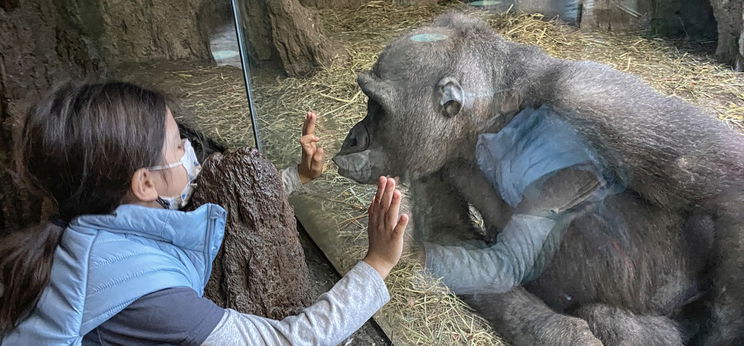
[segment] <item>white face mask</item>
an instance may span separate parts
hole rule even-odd
[[[179,209],[185,206],[192,194],[196,184],[194,183],[201,169],[201,165],[199,163],[196,155],[188,139],[183,139],[183,147],[185,152],[180,161],[171,164],[158,166],[149,167],[148,170],[163,170],[177,167],[182,165],[186,170],[188,176],[188,180],[180,195],[175,197],[159,196],[157,201],[164,209]]]

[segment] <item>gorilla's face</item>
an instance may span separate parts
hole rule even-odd
[[[384,110],[377,102],[369,98],[367,116],[353,127],[345,139],[341,150],[333,159],[339,168],[339,174],[352,179],[360,183],[373,184],[380,175],[400,175],[393,167],[393,161],[389,159],[389,152],[382,146],[386,141],[382,139],[380,128],[384,126],[382,121],[385,116]]]
[[[396,85],[371,73],[364,73],[359,76],[359,85],[369,98],[367,115],[351,129],[334,161],[338,165],[340,174],[361,183],[374,183],[379,175],[399,176],[406,181],[435,172],[448,162],[459,157],[468,156],[474,148],[480,121],[476,120],[487,117],[490,97],[478,99],[461,87],[457,78],[433,76],[412,81],[396,80]]]
[[[498,114],[493,105],[502,103],[501,95],[494,103],[494,59],[482,57],[475,51],[456,49],[455,33],[445,28],[425,28],[402,37],[390,44],[381,54],[372,71],[361,73],[358,78],[358,85],[369,98],[367,116],[351,129],[334,161],[338,165],[340,174],[362,183],[374,183],[379,175],[398,176],[405,180],[415,179],[439,170],[446,164],[460,157],[470,161],[478,135]]]

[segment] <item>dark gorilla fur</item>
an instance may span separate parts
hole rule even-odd
[[[607,198],[597,209],[574,219],[549,267],[537,280],[504,294],[484,294],[465,297],[508,339],[516,344],[571,345],[576,344],[669,345],[682,344],[729,345],[744,342],[744,138],[704,111],[680,99],[659,94],[638,78],[595,62],[556,59],[534,46],[507,42],[482,21],[451,12],[438,18],[435,23],[399,38],[386,47],[371,71],[359,75],[359,85],[369,98],[367,116],[352,128],[335,160],[341,174],[367,184],[380,175],[400,176],[411,184],[416,238],[439,239],[468,233],[468,204],[472,204],[494,229],[504,225],[512,211],[493,190],[475,164],[474,146],[480,133],[499,131],[519,109],[548,105],[588,139],[589,143],[625,181],[627,191]],[[599,221],[604,213],[630,221],[619,231]],[[441,34],[447,39],[431,42],[415,42],[409,38],[421,34]]]

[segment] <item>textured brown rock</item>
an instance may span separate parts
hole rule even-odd
[[[39,220],[45,209],[49,209],[49,204],[43,207],[40,198],[34,196],[12,179],[9,169],[13,143],[17,142],[24,117],[28,110],[48,88],[65,79],[79,79],[90,73],[100,72],[101,69],[87,54],[83,47],[83,39],[77,30],[71,26],[59,10],[61,5],[51,0],[18,0],[14,1],[0,1],[0,235],[7,230],[19,228]]]
[[[127,62],[138,63],[151,60],[172,60],[211,61],[207,32],[210,26],[214,26],[224,8],[210,0],[140,0],[126,1],[104,0],[0,0],[0,235],[7,230],[19,228],[44,218],[52,208],[50,203],[42,204],[41,199],[32,195],[12,179],[10,157],[26,112],[51,87],[67,80],[108,79],[106,73],[112,65]]]
[[[215,153],[205,163],[198,179],[198,188],[193,197],[193,209],[207,202],[219,204],[229,212],[223,245],[213,265],[212,275],[205,290],[205,295],[221,306],[243,312],[278,319],[297,313],[311,302],[309,276],[302,247],[299,241],[293,209],[288,202],[277,169],[254,149],[242,148],[226,154]]]
[[[97,54],[110,66],[125,62],[141,62],[156,59],[171,60],[186,59],[212,61],[209,43],[207,23],[213,24],[211,20],[216,10],[212,0],[130,0],[126,1],[110,0],[71,0],[64,6],[70,17],[87,38],[89,52]]]

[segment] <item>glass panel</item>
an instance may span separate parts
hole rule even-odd
[[[499,265],[473,261],[471,266],[452,265],[439,272],[466,281],[489,272],[494,282],[474,288],[444,277],[444,282],[487,315],[474,314],[441,283],[421,273],[420,263],[406,257],[388,279],[392,300],[375,318],[396,344],[498,344],[501,340],[486,319],[497,320],[502,310],[534,317],[542,312],[575,313],[576,304],[613,302],[629,311],[656,309],[652,297],[664,294],[664,283],[647,281],[631,268],[643,267],[650,276],[663,275],[669,270],[693,280],[674,282],[695,292],[700,267],[689,269],[659,263],[672,248],[682,258],[708,255],[686,253],[688,244],[679,234],[702,240],[708,252],[713,231],[708,213],[692,220],[675,206],[679,192],[689,186],[678,177],[701,178],[675,169],[676,165],[698,167],[688,159],[709,162],[708,155],[724,155],[723,163],[740,169],[735,148],[727,147],[726,154],[698,151],[685,135],[687,126],[715,128],[703,136],[741,144],[740,136],[718,122],[697,119],[706,112],[717,115],[731,128],[741,130],[744,85],[736,73],[712,59],[711,41],[698,42],[652,37],[627,31],[655,29],[711,39],[710,7],[690,10],[688,2],[664,13],[643,1],[619,1],[609,9],[596,2],[566,1],[356,1],[307,1],[242,2],[248,16],[248,49],[251,55],[256,104],[265,153],[281,167],[298,163],[300,148],[297,141],[305,112],[312,110],[320,114],[317,132],[326,151],[327,169],[324,175],[291,197],[297,216],[319,246],[342,273],[366,253],[366,209],[375,188],[342,176],[330,158],[342,151],[342,144],[349,135],[344,154],[359,154],[346,160],[346,175],[369,184],[364,168],[350,173],[357,164],[377,174],[401,175],[407,200],[404,210],[418,212],[409,231],[418,238],[442,245],[456,245],[457,251],[492,254],[495,245],[508,246],[508,224],[523,231],[511,234],[520,259],[502,257]],[[501,278],[498,266],[518,264],[531,263],[513,272],[539,300],[514,309],[497,295],[516,283]],[[462,12],[485,23],[425,29],[415,35],[404,36],[451,9]],[[357,83],[357,75],[371,70],[384,48],[398,37],[404,37],[365,82],[365,92]],[[669,114],[657,110],[667,101],[656,93],[677,96],[706,110],[693,110],[680,100]],[[741,187],[717,180],[734,189],[726,201],[741,200]],[[715,185],[697,185],[696,198],[703,198]],[[699,172],[716,180],[733,171],[727,173]],[[513,43],[531,44],[545,51],[527,50]],[[590,60],[609,65],[610,69],[576,61]],[[653,241],[641,240],[647,230],[654,235]],[[388,165],[382,169],[370,163],[377,159]],[[628,281],[641,282],[649,289],[628,285]],[[575,191],[546,188],[552,183]],[[676,310],[685,304],[666,299]],[[614,292],[603,292],[610,281]],[[559,63],[542,54],[564,59]],[[483,28],[492,27],[501,37]],[[674,290],[682,296],[690,292]]]

